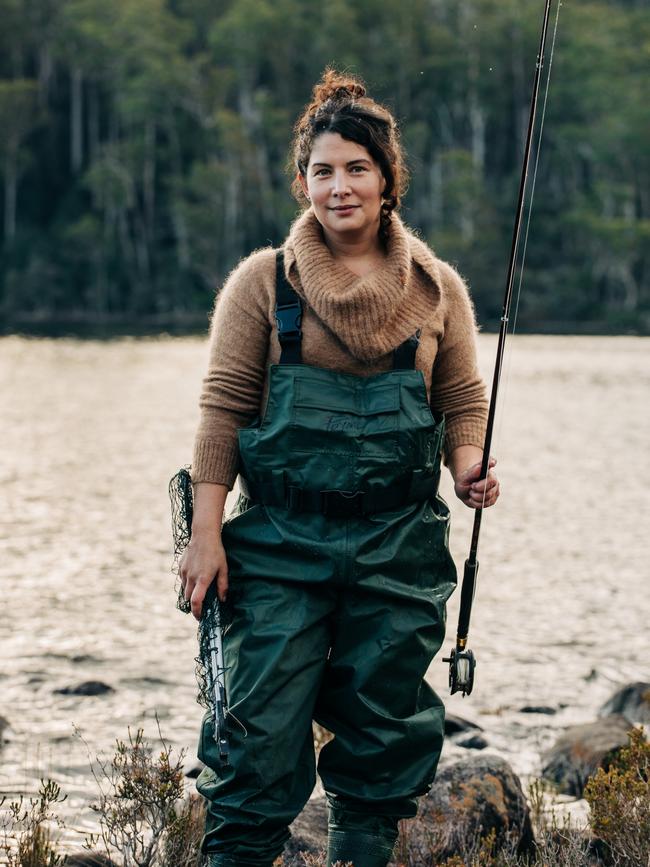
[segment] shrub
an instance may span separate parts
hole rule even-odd
[[[645,740],[643,728],[634,728],[629,734],[630,745],[620,751],[607,770],[599,769],[586,785],[584,795],[591,809],[591,825],[595,834],[606,846],[612,860],[623,867],[646,867],[650,861],[650,745]]]
[[[58,854],[51,836],[50,823],[53,819],[58,826],[64,824],[52,811],[53,806],[64,801],[67,796],[62,794],[59,785],[54,781],[41,779],[37,797],[26,800],[22,795],[15,801],[9,803],[7,816],[2,824],[3,840],[0,847],[5,856],[7,867],[57,867],[63,863],[63,857]],[[0,802],[1,807],[4,803],[4,797]]]
[[[160,736],[162,747],[156,756],[144,738],[143,729],[138,729],[134,736],[129,728],[127,742],[117,739],[115,753],[110,764],[99,762],[99,774],[93,767],[93,773],[100,790],[99,801],[90,806],[98,814],[100,831],[86,836],[86,848],[93,849],[101,842],[109,858],[115,853],[119,853],[123,867],[186,867],[200,864],[200,857],[196,848],[196,811],[191,801],[178,811],[177,807],[184,794],[183,751],[173,761],[172,750]]]

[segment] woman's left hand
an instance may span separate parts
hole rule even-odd
[[[500,494],[499,482],[492,469],[496,463],[496,458],[490,457],[487,478],[480,480],[481,462],[476,463],[457,474],[454,486],[457,497],[467,506],[474,509],[486,508],[495,504]]]

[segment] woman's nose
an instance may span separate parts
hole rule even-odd
[[[348,180],[346,174],[343,172],[335,172],[332,179],[333,183],[332,190],[333,194],[339,196],[348,194],[350,192]]]

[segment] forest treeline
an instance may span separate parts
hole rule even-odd
[[[470,283],[481,323],[495,323],[500,315],[543,4],[542,0],[110,0],[0,0],[0,160],[3,184],[0,310],[6,330],[64,321],[149,323],[204,322],[216,289],[234,264],[255,247],[281,242],[298,207],[288,193],[287,156],[293,122],[326,64],[356,71],[399,117],[412,176],[403,214],[442,257],[454,262]],[[518,319],[518,329],[650,333],[650,129],[647,94],[650,48],[649,2],[564,0],[561,8]]]

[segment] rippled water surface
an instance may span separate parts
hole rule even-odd
[[[0,713],[11,725],[0,753],[0,793],[35,792],[40,776],[53,776],[69,796],[62,809],[69,826],[67,842],[77,844],[94,822],[88,804],[97,795],[87,755],[109,755],[116,739],[141,724],[153,738],[158,716],[164,736],[193,755],[201,711],[194,701],[195,621],[174,609],[174,578],[170,572],[170,523],[166,485],[178,466],[189,462],[198,413],[197,401],[206,358],[206,343],[196,338],[124,339],[108,342],[11,338],[0,339],[2,538],[0,644]],[[642,338],[517,337],[509,339],[494,446],[503,492],[498,506],[485,512],[479,556],[481,566],[470,643],[479,660],[473,696],[447,698],[448,710],[480,722],[492,749],[503,754],[523,775],[538,771],[539,753],[565,724],[593,719],[599,706],[620,683],[650,677],[650,647],[647,544],[650,509],[650,340]],[[459,565],[467,555],[472,515],[453,498],[447,478],[442,489],[453,509],[452,548]],[[56,694],[55,690],[95,678],[115,688],[113,693],[92,697]],[[480,337],[481,369],[490,381],[496,338]],[[446,697],[446,666],[436,658],[429,672],[431,683]],[[520,713],[527,703],[558,708],[554,717]],[[454,638],[459,593],[450,604],[447,648]]]

